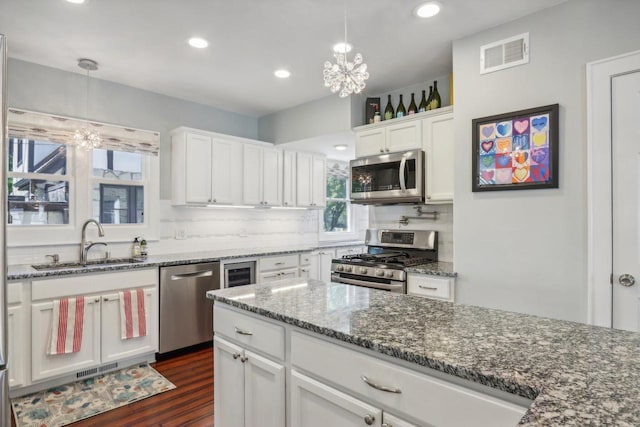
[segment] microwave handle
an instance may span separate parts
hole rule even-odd
[[[401,190],[402,192],[406,192],[405,172],[406,168],[406,163],[407,159],[405,155],[403,155],[400,164],[399,173],[399,177]]]

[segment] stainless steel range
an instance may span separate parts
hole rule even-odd
[[[333,259],[331,267],[331,278],[333,282],[349,284],[385,290],[398,293],[406,293],[406,267],[418,265],[438,260],[437,231],[411,230],[381,230],[369,229],[366,234],[367,253],[355,255],[347,255],[340,259]]]

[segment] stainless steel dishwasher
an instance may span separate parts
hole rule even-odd
[[[220,264],[216,262],[166,267],[161,268],[160,275],[160,329],[159,352],[164,353],[213,340],[213,302],[206,298],[206,291],[220,289]]]

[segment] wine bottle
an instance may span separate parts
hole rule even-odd
[[[381,117],[378,104],[375,107],[375,111],[373,119],[373,123],[378,123],[381,121]]]
[[[427,99],[427,105],[426,110],[431,110],[431,103],[433,96],[433,86],[429,86],[429,95]]]
[[[407,114],[410,115],[412,115],[416,113],[417,111],[417,107],[415,102],[414,93],[412,93],[411,96],[411,101],[409,105]]]
[[[418,108],[418,112],[423,112],[427,110],[427,106],[426,91],[424,90],[422,90],[422,97]]]
[[[403,117],[406,115],[406,111],[404,106],[403,103],[403,95],[399,95],[399,103],[397,108],[395,117],[398,118]]]
[[[434,81],[433,90],[433,96],[431,102],[431,109],[436,109],[440,107],[441,107],[441,98],[438,92],[437,85],[437,81]]]
[[[384,116],[384,120],[389,120],[393,118],[395,113],[391,100],[391,95],[388,95],[388,101],[385,109]]]

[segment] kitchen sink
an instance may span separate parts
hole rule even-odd
[[[89,267],[93,266],[112,265],[116,265],[140,263],[144,261],[133,258],[109,258],[107,259],[91,260],[84,263],[76,262],[63,262],[31,265],[31,267],[39,271],[44,270],[57,270]]]

